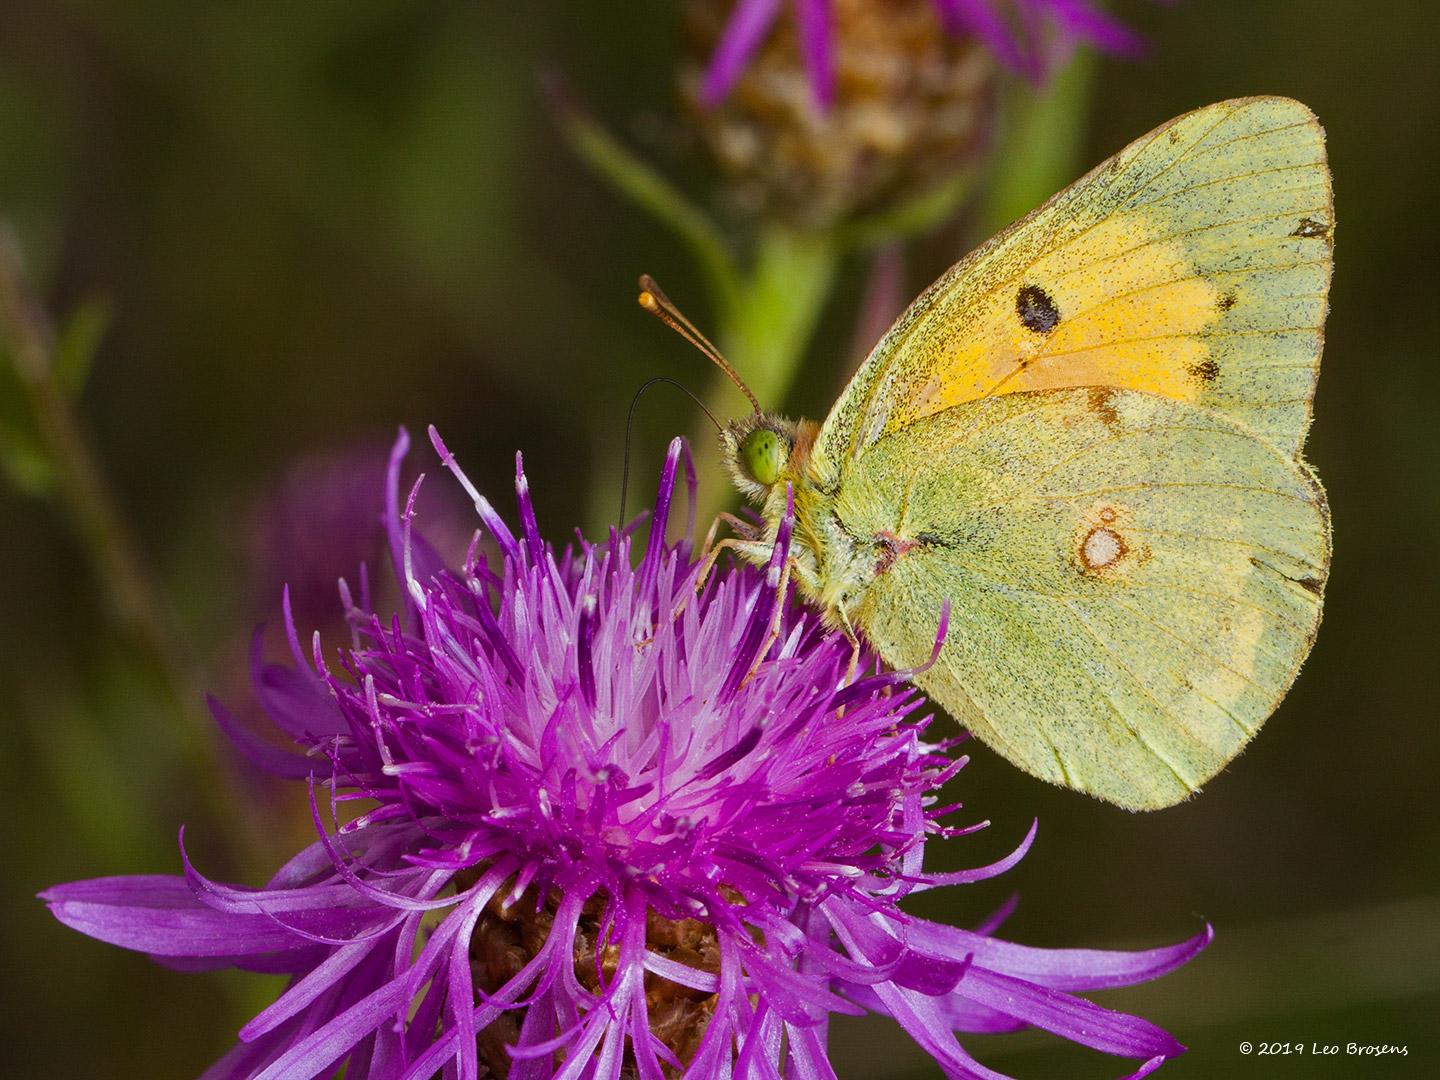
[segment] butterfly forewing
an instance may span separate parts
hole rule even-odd
[[[1307,107],[1286,98],[1254,98],[1221,103],[1181,117],[1145,136],[955,266],[919,298],[877,346],[824,423],[814,465],[823,482],[833,485],[843,467],[885,435],[965,402],[1029,391],[1080,386],[1140,390],[1195,404],[1235,420],[1289,455],[1297,455],[1309,422],[1330,278],[1333,213],[1322,131]]]

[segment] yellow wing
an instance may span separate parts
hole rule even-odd
[[[1082,386],[1094,388],[1089,407],[1103,414],[1109,408],[1105,388],[1139,390],[1198,405],[1239,423],[1291,457],[1297,457],[1308,426],[1321,346],[1332,260],[1333,205],[1322,130],[1310,110],[1291,99],[1264,97],[1224,102],[1186,114],[1143,137],[960,262],[921,295],[874,349],[821,428],[813,466],[822,484],[837,482],[844,466],[885,435],[964,402],[1019,392]]]

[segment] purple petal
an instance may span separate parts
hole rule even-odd
[[[1159,1027],[1143,1019],[1103,1008],[1091,1002],[1017,978],[976,967],[966,975],[959,992],[983,1005],[1097,1050],[1123,1056],[1144,1058],[1174,1056],[1184,1052],[1184,1047]]]
[[[1028,65],[1018,41],[1005,21],[993,8],[988,0],[935,0],[943,22],[951,32],[969,33],[979,39],[1005,64],[1015,70],[1026,70]]]
[[[781,0],[739,0],[712,57],[702,83],[701,100],[708,107],[718,106],[730,92],[772,25],[779,10]]]
[[[402,576],[404,563],[403,550],[404,538],[398,511],[399,505],[399,491],[401,468],[410,446],[408,431],[403,426],[398,429],[396,440],[392,448],[387,466],[384,508],[384,523],[392,564],[398,577]]]
[[[404,1005],[404,979],[397,979],[378,988],[322,1026],[312,1034],[289,1048],[253,1080],[284,1080],[297,1077],[318,1076]]]
[[[814,100],[822,112],[828,109],[834,101],[836,76],[832,57],[831,22],[832,16],[830,0],[794,0],[801,52],[808,74]]]
[[[294,779],[304,779],[313,773],[323,771],[324,763],[281,750],[262,739],[237,722],[227,709],[215,698],[207,695],[207,705],[220,728],[235,747],[249,760],[258,767],[277,776]]]
[[[252,684],[262,707],[270,719],[298,742],[309,744],[321,738],[345,733],[349,729],[334,699],[323,682],[315,678],[310,672],[263,662],[259,653],[258,633],[252,666]]]
[[[1150,1059],[1138,1069],[1121,1078],[1121,1080],[1141,1080],[1154,1072],[1169,1059],[1161,1055]]]
[[[518,562],[520,558],[519,546],[514,536],[486,498],[481,494],[461,469],[432,424],[428,430],[432,445],[446,467],[469,495],[482,522],[507,557]],[[393,489],[393,496],[387,496],[387,505],[395,505],[398,500],[398,487]],[[396,564],[397,568],[403,566],[403,559]],[[398,485],[398,472],[394,483]],[[398,463],[391,468],[398,470]]]
[[[1144,52],[1144,40],[1118,20],[1097,9],[1087,0],[1045,0],[1045,5],[1054,19],[1066,30],[1108,52],[1121,55],[1138,56]]]
[[[59,921],[80,932],[117,946],[162,956],[212,957],[249,955],[279,951],[307,944],[264,915],[241,915],[216,911],[200,902],[182,877],[146,875],[94,879],[57,886],[39,894]]]
[[[1022,860],[1033,844],[1038,828],[1038,820],[1036,818],[1027,834],[1013,852],[996,862],[972,869],[955,872],[923,875],[923,881],[929,886],[938,886],[974,883],[992,878],[1008,871]]]
[[[297,1023],[253,1043],[239,1043],[203,1073],[199,1080],[249,1080],[259,1072],[292,1040]]]
[[[973,1059],[953,1037],[952,1030],[933,1000],[883,983],[874,989],[885,1009],[917,1043],[932,1056],[948,1076],[960,1080],[1010,1080],[1004,1075],[989,1069]]]
[[[367,942],[362,944],[346,946],[334,952],[290,987],[273,1003],[254,1017],[240,1030],[240,1038],[247,1042],[273,1031],[297,1015],[363,961],[375,947],[375,943]]]
[[[1022,1030],[1028,1026],[1025,1022],[954,994],[935,1001],[937,1015],[942,1017],[946,1029],[954,1031],[981,1034],[1002,1034]],[[873,1012],[889,1016],[888,1010],[871,986],[847,983],[843,987],[846,996]]]
[[[1057,990],[1081,990],[1107,989],[1152,980],[1181,966],[1205,948],[1214,936],[1208,925],[1202,933],[1177,945],[1135,952],[1077,949],[1040,949],[989,938],[967,931],[917,919],[906,926],[906,939],[912,946],[950,955],[973,953],[976,963]]]

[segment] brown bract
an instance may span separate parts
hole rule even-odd
[[[502,902],[508,895],[503,889],[486,907],[476,925],[470,946],[475,985],[489,994],[499,990],[538,953],[550,934],[560,898],[553,896],[538,908],[532,891],[508,907]],[[715,1006],[716,994],[701,992],[648,973],[645,977],[646,1001],[651,1031],[685,1064],[695,1055]],[[720,972],[719,946],[714,928],[696,920],[669,920],[651,911],[647,917],[647,948],[656,954],[699,971]],[[597,951],[596,935],[600,930],[601,904],[596,900],[586,907],[580,921],[574,948],[575,978],[591,992],[599,992],[601,975],[608,981],[614,976],[619,947],[611,945]],[[512,1063],[506,1046],[517,1044],[526,1010],[516,1009],[506,1013],[476,1034],[480,1058],[496,1077],[507,1078]],[[672,1066],[663,1066],[668,1078],[680,1075]]]
[[[989,53],[972,39],[947,35],[930,0],[833,0],[831,17],[836,94],[828,111],[819,107],[797,43],[794,16],[787,4],[770,35],[723,104],[711,110],[699,102],[703,73],[733,6],[728,0],[689,0],[686,7],[688,58],[680,71],[681,96],[705,143],[726,177],[727,194],[743,211],[813,226],[883,209],[949,179],[978,156],[987,141],[995,68]]]

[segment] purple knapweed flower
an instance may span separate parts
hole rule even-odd
[[[435,449],[470,495],[499,558],[493,566],[474,543],[459,570],[447,569],[412,529],[414,494],[400,510],[401,437],[389,466],[387,528],[407,610],[386,619],[341,586],[354,640],[328,661],[317,640],[308,655],[287,617],[294,667],[260,666],[257,689],[270,715],[307,754],[286,754],[215,714],[249,755],[276,771],[309,782],[318,839],[259,889],[208,880],[182,855],[185,875],[108,878],[57,886],[43,896],[65,925],[189,971],[229,966],[290,976],[286,990],[242,1029],[239,1042],[207,1077],[292,1077],[405,1078],[504,1076],[511,1080],[833,1078],[825,1043],[830,1016],[872,1010],[890,1015],[952,1077],[996,1077],[958,1044],[954,1032],[998,1032],[1034,1025],[1107,1053],[1145,1060],[1141,1075],[1183,1047],[1148,1021],[1101,1008],[1071,992],[1144,981],[1173,969],[1206,945],[1210,931],[1175,946],[1137,953],[1033,949],[992,938],[993,924],[968,932],[905,914],[899,901],[915,891],[988,879],[1014,865],[1031,841],[995,865],[944,875],[921,869],[926,838],[973,832],[941,826],[937,789],[963,765],[923,738],[922,700],[899,673],[871,673],[847,683],[849,644],[776,590],[791,527],[785,522],[769,570],[724,569],[700,590],[688,539],[672,546],[664,536],[683,451],[678,439],[668,454],[643,554],[632,567],[629,532],[557,552],[542,540],[517,456],[518,536],[473,488],[432,430]],[[362,805],[332,832],[321,811],[355,799]]]
[[[287,587],[291,603],[299,618],[307,620],[334,607],[336,578],[364,564],[372,564],[383,550],[385,538],[378,515],[375,494],[385,480],[389,447],[384,440],[375,440],[304,458],[290,465],[256,494],[246,509],[250,594],[264,612],[270,610]]]
[[[246,590],[264,619],[277,609],[282,592],[287,591],[295,617],[309,626],[316,619],[328,619],[335,608],[335,580],[363,565],[373,565],[386,549],[387,537],[376,493],[383,489],[391,446],[388,441],[368,438],[339,448],[307,455],[286,468],[257,491],[245,511],[249,572]],[[420,497],[416,510],[427,522],[427,538],[432,545],[457,556],[464,552],[471,531],[468,508],[449,488],[430,487]]]
[[[1008,67],[1037,82],[1059,65],[1077,44],[1084,41],[1110,53],[1134,55],[1140,50],[1141,40],[1129,29],[1100,10],[1089,0],[933,0],[937,16],[946,33],[976,38]],[[708,66],[701,91],[701,101],[715,107],[727,96],[775,23],[786,0],[738,0]],[[836,31],[832,0],[791,0],[796,36],[817,105],[826,109],[834,99],[833,37]]]

